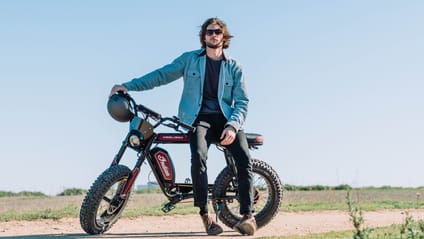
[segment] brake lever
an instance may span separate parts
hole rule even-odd
[[[192,126],[184,123],[180,121],[178,117],[177,116],[173,116],[173,120],[177,121],[178,123],[177,122],[178,126],[176,127],[181,127],[190,132],[194,132],[195,131],[195,127]],[[183,131],[179,130],[177,131],[184,133]]]
[[[163,124],[163,125],[173,129],[176,130],[178,129],[178,125],[177,124],[169,123],[165,123],[167,124]]]

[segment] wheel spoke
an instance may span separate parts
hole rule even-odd
[[[105,196],[107,195],[104,195],[103,197],[103,200],[107,202],[107,203],[111,203],[112,201],[113,200]]]

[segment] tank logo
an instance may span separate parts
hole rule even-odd
[[[181,143],[187,142],[188,144],[189,140],[189,136],[186,134],[167,134],[163,133],[158,135],[158,139],[159,141],[172,142],[183,142]]]
[[[155,152],[155,157],[159,165],[159,167],[163,176],[165,180],[172,180],[172,171],[168,157],[162,152],[157,152],[156,154]]]

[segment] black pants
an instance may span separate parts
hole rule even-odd
[[[220,137],[227,121],[223,115],[219,114],[206,114],[204,115],[199,115],[194,125],[197,129],[190,136],[191,160],[191,173],[193,185],[194,197],[194,205],[200,208],[201,213],[207,212],[208,192],[208,185],[207,166],[206,162],[209,148],[212,143],[220,142]],[[241,130],[237,133],[236,138],[232,144],[224,146],[230,151],[234,158],[238,173],[238,186],[240,202],[240,214],[249,214],[253,212],[253,181],[251,161],[246,137],[243,131]]]

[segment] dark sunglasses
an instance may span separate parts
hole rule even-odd
[[[206,29],[206,34],[209,36],[213,35],[214,32],[216,35],[219,35],[223,33],[224,32],[220,29]]]

